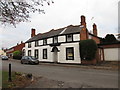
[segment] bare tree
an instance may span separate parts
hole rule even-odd
[[[17,23],[28,21],[30,17],[30,13],[34,13],[37,12],[41,13],[45,13],[44,10],[41,9],[43,5],[44,7],[45,3],[48,5],[52,4],[50,3],[55,3],[51,0],[0,0],[0,20],[1,24],[7,25],[5,24],[11,24],[15,26],[17,25],[15,24],[19,24]]]

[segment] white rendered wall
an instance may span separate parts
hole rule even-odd
[[[58,54],[58,62],[63,63],[81,63],[80,55],[79,48],[79,43],[77,42],[78,43],[73,43],[61,44],[60,48],[59,46],[60,52]],[[74,60],[66,60],[66,48],[69,47],[74,47]]]
[[[39,61],[52,62],[53,62],[53,54],[52,56],[53,53],[51,51],[51,47],[47,45],[48,46],[43,46],[39,47]],[[47,59],[43,59],[43,49],[47,49]]]
[[[66,40],[65,34],[64,36],[58,36],[58,42],[65,42]]]
[[[76,42],[72,43],[64,43],[59,46],[57,46],[58,50],[60,50],[60,52],[58,52],[58,62],[63,63],[81,63],[79,51],[79,42],[74,43]],[[54,61],[53,57],[54,59],[53,54],[53,52],[51,52],[53,47],[48,46],[50,45],[42,46],[35,47],[35,41],[34,41],[32,42],[31,43],[31,48],[28,48],[28,43],[25,44],[25,49],[24,47],[25,51],[25,54],[28,55],[28,50],[31,50],[31,55],[34,56],[34,53],[35,49],[38,49],[39,53],[38,60],[41,61],[50,62],[54,62],[53,59]],[[74,47],[74,60],[66,60],[66,48],[69,47]],[[58,36],[58,42],[66,42],[66,36],[65,35],[63,36]],[[75,41],[79,41],[80,39],[80,34],[73,34],[73,40]],[[47,49],[47,59],[43,59],[43,49]],[[47,40],[47,44],[52,44],[53,42],[53,38],[48,38]],[[39,45],[43,45],[43,40],[39,40]]]
[[[43,45],[43,40],[39,40],[39,45]]]
[[[53,43],[53,38],[49,38],[48,40],[47,38],[47,44],[49,44]]]
[[[80,34],[73,34],[73,41],[79,41],[80,39]]]

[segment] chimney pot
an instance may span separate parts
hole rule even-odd
[[[97,29],[97,27],[95,23],[93,25],[93,29]]]
[[[21,41],[21,45],[23,42],[24,41]]]

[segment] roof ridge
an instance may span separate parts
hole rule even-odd
[[[73,24],[69,25],[65,27],[56,29],[52,29],[48,31],[43,33],[38,33],[40,34],[44,34],[48,33],[52,31],[56,31],[59,30],[64,29],[71,26],[76,27],[81,25],[71,25]]]

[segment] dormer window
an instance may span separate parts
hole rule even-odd
[[[31,48],[31,42],[28,43],[28,48]]]
[[[73,41],[73,34],[68,34],[70,35],[66,35],[66,41],[68,42]]]
[[[57,37],[53,37],[53,43],[58,43],[58,37],[56,36]]]
[[[43,41],[43,45],[46,45],[47,43],[47,39],[44,39]]]
[[[35,46],[36,48],[39,44],[39,42],[37,41],[35,41]]]

